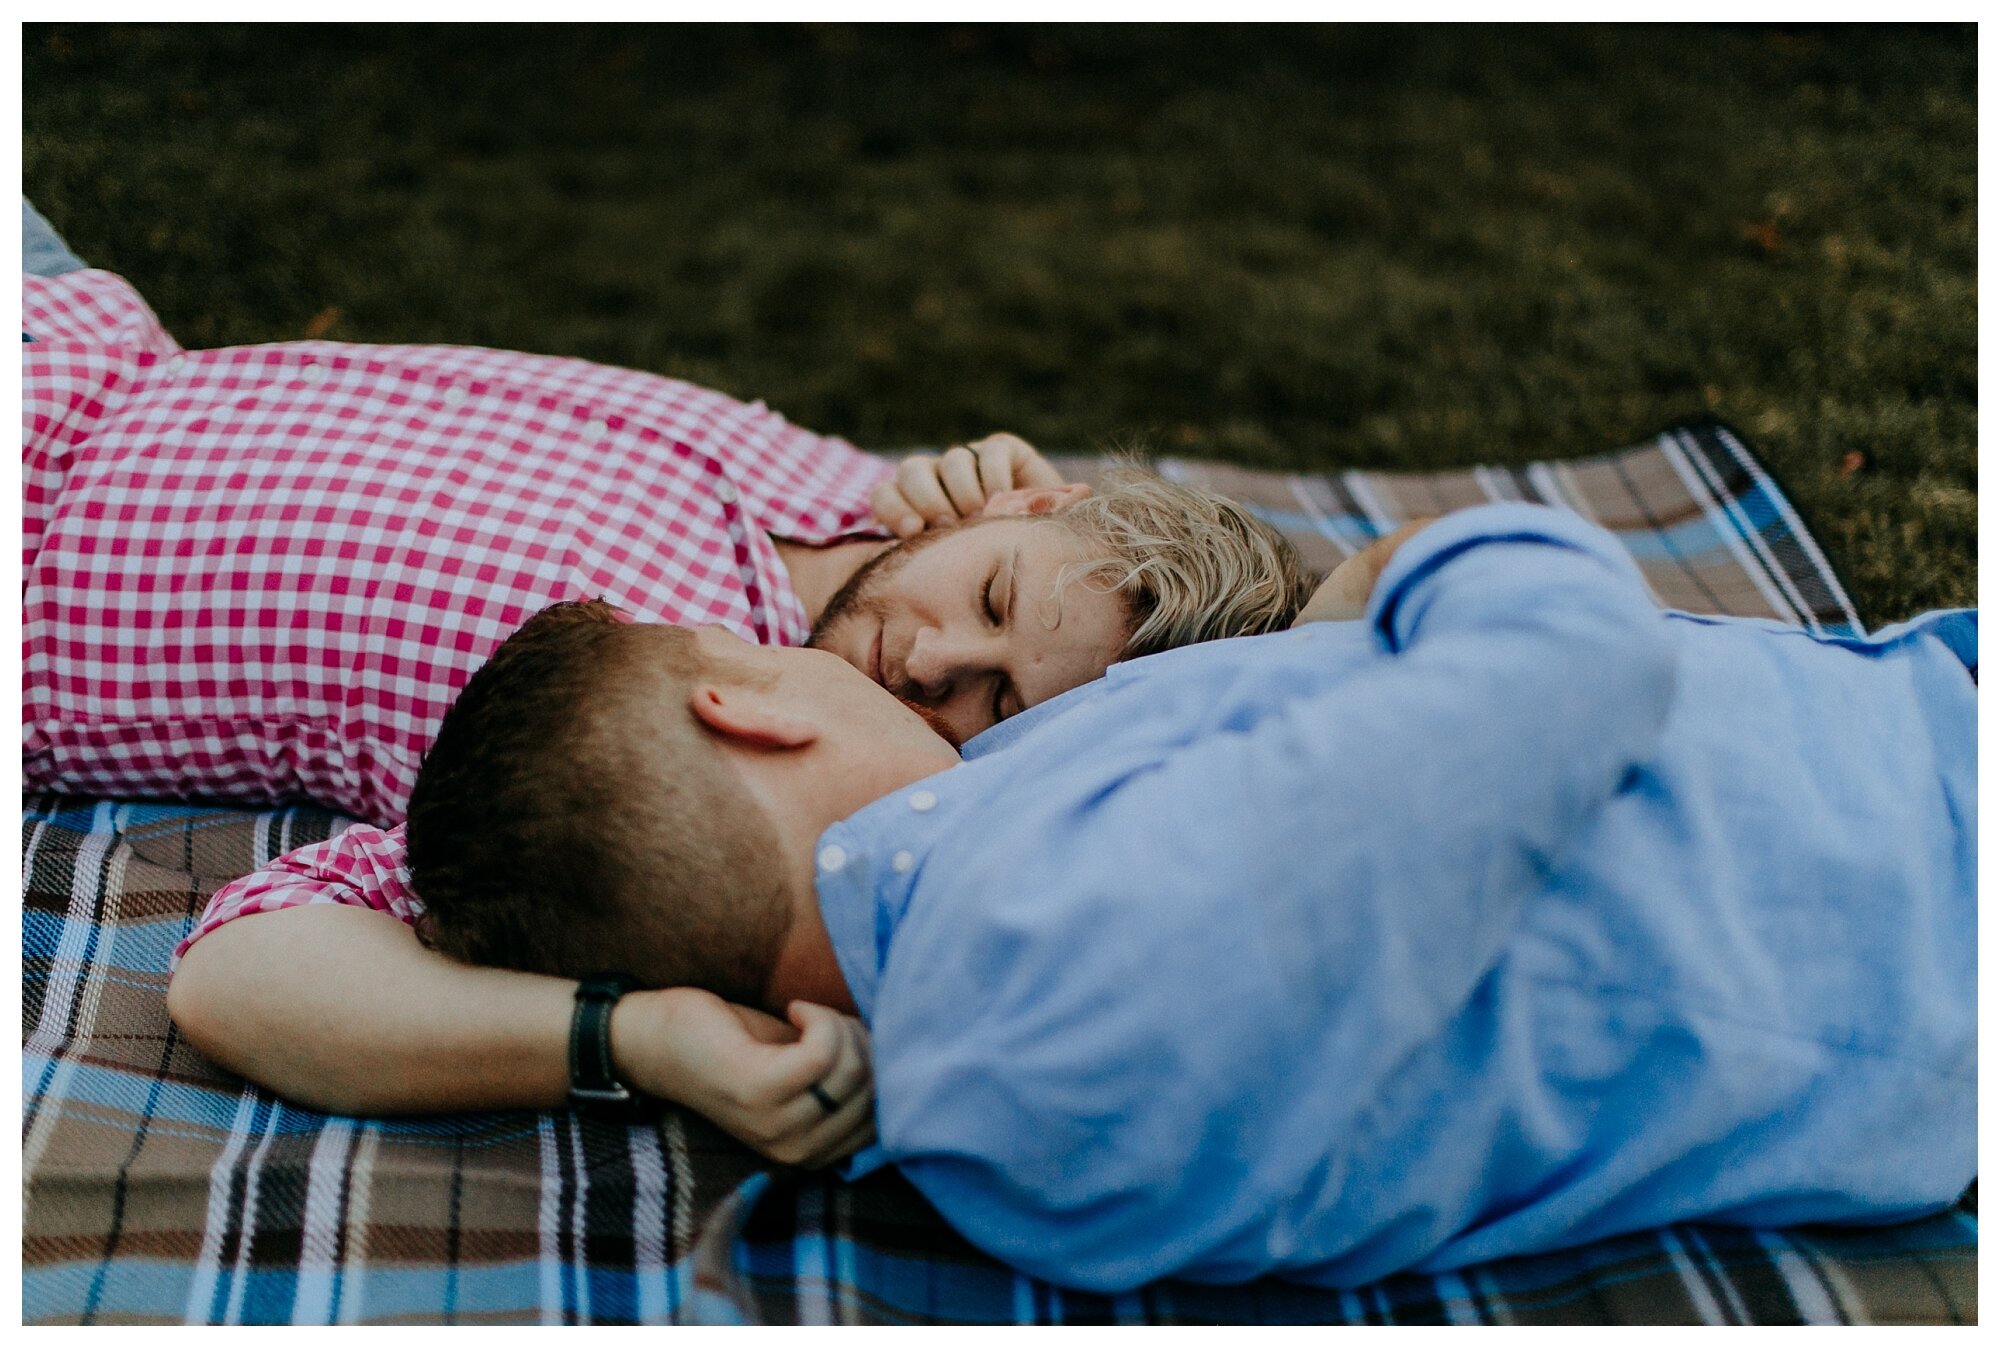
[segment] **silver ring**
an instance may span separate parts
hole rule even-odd
[[[841,1104],[816,1083],[809,1085],[808,1091],[819,1104],[825,1113],[830,1115],[838,1111]]]

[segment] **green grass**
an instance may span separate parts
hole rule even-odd
[[[200,346],[300,337],[465,342],[564,353],[669,373],[768,401],[797,421],[885,449],[1012,429],[1051,449],[1127,445],[1274,467],[1425,468],[1600,452],[1705,407],[1742,427],[1800,503],[1871,622],[1976,599],[1975,42],[1971,28],[1721,29],[236,28],[27,26],[24,41],[24,187],[86,258],[132,277],[183,343]]]

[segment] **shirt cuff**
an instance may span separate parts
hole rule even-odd
[[[1364,615],[1372,630],[1394,643],[1399,639],[1393,629],[1396,606],[1410,589],[1469,549],[1496,544],[1551,546],[1582,552],[1650,595],[1650,586],[1618,536],[1567,509],[1507,502],[1450,513],[1412,536],[1395,552],[1375,583]]]

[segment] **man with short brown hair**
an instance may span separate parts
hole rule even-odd
[[[693,682],[655,666],[603,677],[609,692],[638,681],[676,736],[656,751],[666,780],[702,761],[723,767],[769,823],[788,924],[763,980],[767,1010],[805,1002],[862,1015],[872,1030],[880,1140],[854,1171],[893,1162],[972,1243],[1060,1285],[1117,1291],[1167,1276],[1222,1283],[1269,1273],[1352,1286],[1404,1268],[1449,1269],[1696,1218],[1754,1226],[1895,1220],[1948,1206],[1976,1172],[1976,612],[1937,613],[1855,640],[1763,622],[1662,613],[1616,538],[1564,512],[1501,504],[1442,518],[1371,561],[1364,616],[1135,659],[968,742],[965,762],[916,714],[826,655],[756,648],[716,630],[692,635]],[[521,794],[585,835],[651,793],[560,761]],[[415,837],[411,864],[448,948],[486,963],[517,964],[531,952],[483,951],[478,896],[448,889],[450,865]],[[420,823],[432,780],[514,804],[482,778],[481,742],[444,739],[420,778],[413,809]],[[711,926],[699,900],[640,890],[622,896],[658,937]],[[542,890],[531,930],[561,931],[582,902]],[[569,958],[578,970],[649,963],[616,942]],[[469,692],[447,721],[477,725],[495,691]],[[536,729],[567,749],[563,724]]]

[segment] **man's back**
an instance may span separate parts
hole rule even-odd
[[[763,408],[666,378],[573,360],[450,346],[295,343],[183,352],[122,278],[94,270],[24,280],[24,348],[24,774],[38,788],[116,795],[225,797],[266,803],[309,798],[383,825],[398,819],[425,748],[468,675],[529,615],[555,600],[602,595],[641,619],[720,624],[769,642],[800,643],[808,628],[770,535],[822,542],[866,521],[868,490],[885,468],[839,440],[809,434]]]
[[[1858,654],[1779,628],[1661,616],[1607,536],[1545,511],[1498,509],[1464,514],[1407,545],[1378,588],[1373,620],[1191,650],[1131,665],[1039,720],[1009,748],[925,783],[933,808],[892,798],[829,830],[848,863],[820,880],[822,904],[852,990],[875,1028],[882,1149],[975,1241],[1032,1271],[1111,1288],[1167,1273],[1222,1281],[1272,1270],[1349,1283],[1407,1266],[1452,1266],[1692,1216],[1768,1221],[1876,1218],[1945,1204],[1973,1174],[1972,680],[1950,650],[1918,634]]]

